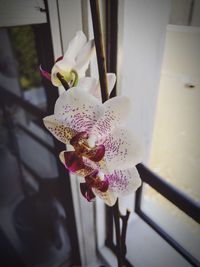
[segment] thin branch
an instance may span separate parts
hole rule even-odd
[[[58,78],[65,89],[66,90],[67,90],[71,87],[69,85],[62,75],[58,72],[57,74],[57,78]]]
[[[122,231],[121,236],[122,252],[122,262],[124,266],[125,261],[125,257],[127,252],[126,243],[126,235],[127,231],[128,221],[130,215],[130,211],[128,209],[126,212],[126,215],[121,215],[120,217],[122,221]]]
[[[122,267],[123,266],[122,263],[122,246],[120,228],[120,215],[118,199],[117,200],[114,206],[113,207],[113,214],[115,225],[116,241],[117,256],[118,262],[118,267]]]
[[[99,1],[97,0],[90,0],[90,4],[92,17],[93,27],[95,44],[96,48],[97,59],[98,63],[99,77],[101,90],[102,102],[104,102],[109,99],[109,95],[108,90],[106,72],[107,74],[106,65],[105,54],[104,52],[103,39],[101,27],[100,18]]]
[[[103,43],[103,39],[100,20],[100,15],[99,4],[98,0],[90,0],[90,5],[91,9],[92,19],[94,33],[94,37],[96,49],[97,59],[98,64],[99,76],[101,90],[102,102],[104,102],[109,99],[108,87],[107,83],[106,68],[106,63],[104,50]],[[125,256],[125,249],[122,250],[122,240],[123,242],[123,248],[125,248],[126,248],[124,241],[125,242],[128,217],[125,223],[125,217],[124,219],[122,228],[123,234],[123,240],[122,238],[120,228],[120,219],[121,215],[119,209],[119,207],[118,198],[115,204],[112,209],[113,210],[113,214],[115,225],[116,236],[117,252],[118,267],[122,267],[123,265],[123,260]]]

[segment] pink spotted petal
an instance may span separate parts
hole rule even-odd
[[[123,124],[126,122],[129,115],[131,111],[131,103],[128,97],[122,96],[118,96],[113,98],[112,98],[105,102],[103,105],[105,111],[104,113],[93,127],[93,128],[90,134],[95,136],[98,138],[104,137],[110,133],[115,127]]]
[[[89,133],[93,126],[97,121],[100,116],[102,115],[103,111],[103,106],[100,101],[91,95],[86,93],[85,92],[82,87],[77,86],[70,89],[61,94],[57,100],[55,106],[54,114],[57,119],[64,122],[67,126],[68,125],[74,130],[78,132],[87,132]]]
[[[77,134],[77,132],[69,127],[70,126],[65,123],[62,123],[62,122],[56,119],[54,115],[50,115],[52,116],[48,116],[43,119],[44,124],[47,129],[60,141],[66,144],[69,144],[70,140],[74,137],[73,136]]]
[[[90,202],[95,199],[95,195],[90,187],[85,183],[80,183],[80,190],[82,194],[87,200],[88,201]]]
[[[107,175],[105,175],[106,179],[108,179],[109,183],[109,191],[113,193],[116,197],[119,197],[126,196],[132,193],[137,190],[137,189],[141,184],[141,180],[137,170],[134,166],[133,168],[132,168],[125,170],[117,170]]]
[[[110,171],[115,170],[121,169],[122,170],[130,168],[136,165],[142,161],[142,150],[141,146],[135,137],[130,131],[123,127],[116,127],[111,133],[107,135],[105,139],[103,138],[101,142],[105,147],[105,160],[107,164],[107,167]]]
[[[40,64],[39,68],[42,75],[44,77],[49,80],[51,80],[51,74],[44,70]]]

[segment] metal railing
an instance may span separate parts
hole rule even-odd
[[[138,171],[140,174],[142,181],[146,183],[153,188],[164,197],[167,199],[177,207],[182,210],[185,214],[189,216],[198,223],[200,223],[200,205],[192,199],[178,189],[174,186],[167,182],[165,180],[158,176],[145,166],[142,164],[138,164],[137,167]],[[142,210],[141,205],[142,195],[142,191],[143,185],[136,191],[135,206],[135,211],[139,216],[142,219],[150,226],[168,243],[180,254],[191,264],[194,266],[200,266],[200,262],[185,249],[161,227],[155,222]]]

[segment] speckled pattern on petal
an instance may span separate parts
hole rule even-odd
[[[89,132],[93,126],[97,121],[103,112],[103,106],[100,101],[91,95],[86,93],[81,87],[74,87],[65,92],[60,96],[56,102],[55,107],[55,117],[60,120],[63,121],[73,129],[79,132],[85,131]]]
[[[72,137],[78,133],[65,124],[64,124],[56,119],[54,115],[52,115],[44,118],[43,121],[45,125],[46,128],[60,141],[66,144],[68,144]]]
[[[103,104],[104,109],[104,113],[101,117],[93,127],[91,133],[99,138],[105,136],[111,132],[116,126],[121,125],[126,121],[128,116],[131,109],[130,100],[126,97],[119,96],[110,99]]]
[[[135,167],[125,170],[116,170],[109,174],[110,175],[105,175],[105,178],[108,179],[109,183],[109,190],[113,193],[118,197],[123,196],[125,196],[137,190],[137,189],[141,184],[141,180],[138,173],[137,169]]]
[[[105,147],[105,159],[108,166],[108,169],[112,170],[117,169],[125,169],[130,168],[135,165],[141,162],[141,148],[139,144],[136,139],[130,131],[123,127],[117,127],[108,135],[107,135],[105,139],[103,138],[98,142],[101,142]]]

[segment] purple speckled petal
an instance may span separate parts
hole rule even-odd
[[[113,98],[112,98],[107,101],[103,104],[105,111],[104,113],[94,126],[91,132],[91,134],[97,137],[98,138],[104,137],[110,133],[116,126],[123,124],[127,119],[131,111],[131,104],[130,99],[124,96],[118,96]]]
[[[56,102],[54,112],[55,116],[58,120],[63,121],[66,125],[70,125],[70,128],[78,132],[85,132],[83,131],[89,132],[93,126],[97,121],[103,112],[103,106],[100,101],[91,95],[86,93],[82,87],[77,86],[72,88],[60,95]]]
[[[107,167],[110,171],[119,169],[123,170],[124,169],[130,168],[135,165],[141,162],[142,160],[142,150],[140,145],[137,141],[137,140],[134,136],[130,131],[123,127],[117,127],[108,135],[107,135],[105,139],[98,141],[101,142],[105,147],[105,158],[107,165]]]
[[[44,118],[43,121],[45,125],[46,128],[60,141],[66,144],[68,144],[73,136],[77,134],[77,132],[69,127],[68,125],[61,122],[56,119],[54,115],[52,115]]]
[[[133,168],[132,168],[125,170],[116,170],[111,173],[107,175],[105,175],[105,178],[108,179],[109,183],[109,191],[113,193],[116,197],[119,197],[126,196],[132,193],[137,190],[137,189],[141,184],[141,180],[137,170],[134,166]]]

